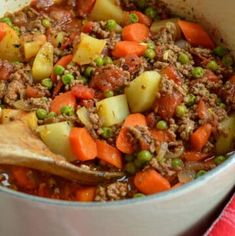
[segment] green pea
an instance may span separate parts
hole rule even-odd
[[[155,58],[156,54],[155,50],[151,49],[147,49],[145,52],[145,57],[151,60]]]
[[[137,6],[142,9],[143,8],[145,8],[146,4],[146,0],[137,0],[139,1],[135,1],[137,2]]]
[[[188,94],[185,98],[185,102],[187,106],[191,106],[195,104],[196,100],[196,97],[192,94]]]
[[[140,198],[145,197],[145,195],[141,193],[135,193],[133,196],[133,198]]]
[[[43,79],[41,82],[42,85],[47,88],[50,89],[53,87],[53,83],[51,79],[49,78],[45,78],[47,79]]]
[[[184,65],[189,63],[190,61],[189,56],[188,55],[184,53],[180,53],[178,59],[179,62]]]
[[[73,107],[72,107],[68,105],[64,106],[63,106],[60,111],[62,115],[70,116],[74,115],[74,111]]]
[[[96,65],[99,67],[103,66],[104,65],[104,61],[102,57],[97,57],[95,60]]]
[[[217,156],[214,160],[214,163],[217,165],[219,165],[225,161],[226,159],[224,156],[220,155],[221,156]]]
[[[70,72],[69,74],[65,74],[62,78],[62,81],[64,85],[66,85],[71,84],[71,83],[74,79],[74,77]]]
[[[113,133],[112,128],[106,127],[102,127],[101,130],[101,136],[106,139],[107,139],[113,136]]]
[[[127,154],[126,156],[125,154],[125,160],[128,162],[130,162],[134,160],[135,158],[135,156],[131,154]]]
[[[162,120],[161,120],[157,122],[156,128],[160,130],[164,130],[168,129],[168,125],[166,121]]]
[[[57,75],[62,75],[64,73],[65,69],[64,67],[60,65],[56,65],[54,68],[54,73]]]
[[[175,169],[181,168],[183,165],[183,161],[181,159],[175,158],[177,159],[173,159],[171,163],[172,167]]]
[[[176,116],[180,118],[184,117],[186,115],[187,111],[188,111],[186,106],[184,105],[180,105],[176,107]]]
[[[206,174],[208,172],[204,170],[201,170],[197,172],[196,177],[197,178],[198,178]]]
[[[116,29],[117,25],[116,21],[112,19],[111,19],[107,21],[106,25],[106,29],[109,31],[114,31]]]
[[[216,47],[213,51],[213,53],[217,56],[221,57],[221,58],[227,54],[228,53],[228,49],[222,46],[220,46]]]
[[[8,17],[4,17],[0,19],[0,22],[3,22],[7,24],[11,27],[13,26],[12,20]]]
[[[137,23],[139,20],[139,18],[136,14],[132,13],[130,14],[129,15],[129,23]]]
[[[145,163],[149,162],[152,158],[152,155],[149,151],[145,150],[143,151],[142,151],[137,154],[137,158],[140,162]]]
[[[88,82],[87,78],[83,76],[81,76],[77,79],[80,80],[85,84],[89,83]]]
[[[39,108],[36,112],[37,118],[41,120],[45,119],[46,117],[47,119],[48,112],[44,109]]]
[[[112,58],[108,56],[105,56],[103,59],[104,65],[114,64],[113,63]]]
[[[126,172],[128,172],[130,174],[135,174],[137,170],[135,164],[132,162],[130,162],[126,164],[125,168]]]
[[[86,76],[84,77],[90,78],[92,76],[94,69],[93,67],[88,66],[85,70],[84,75]]]
[[[156,47],[155,43],[154,42],[150,40],[150,41],[147,42],[147,45],[148,49],[155,49]]]
[[[50,112],[47,116],[47,118],[54,118],[58,115],[54,112]]]
[[[157,16],[157,12],[156,9],[152,8],[153,7],[148,7],[147,9],[146,7],[145,13],[147,16],[153,19],[154,18]]]
[[[104,95],[106,98],[113,97],[114,96],[114,92],[110,90],[108,91],[106,91],[105,90]]]
[[[233,59],[231,55],[225,55],[222,59],[223,64],[228,67],[232,66],[233,64]]]
[[[196,67],[194,68],[193,68],[192,72],[192,76],[195,78],[201,78],[204,74],[204,69],[201,67]]]
[[[213,60],[211,61],[207,64],[207,68],[213,71],[217,71],[219,67],[216,61]]]
[[[51,25],[51,24],[50,20],[45,18],[45,19],[42,20],[42,24],[45,28],[49,28]]]

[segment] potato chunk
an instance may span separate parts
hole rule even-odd
[[[105,126],[111,126],[122,122],[129,114],[129,110],[127,102],[126,97],[125,95],[119,95],[117,96],[116,96],[104,99],[98,102],[96,105],[100,119],[101,118],[103,122],[104,127]]]
[[[124,12],[118,4],[117,6],[117,2],[119,1],[113,0],[96,0],[96,2],[89,16],[90,18],[90,19],[99,21],[102,20],[106,20],[113,19],[117,22],[121,24],[124,20],[125,19],[124,14]]]
[[[32,70],[32,74],[35,81],[40,81],[50,76],[53,71],[53,47],[51,43],[47,42],[40,48],[40,49],[37,54],[33,64]]]
[[[51,151],[57,154],[59,154],[63,156],[68,160],[66,161],[71,161],[75,160],[75,158],[73,154],[71,149],[69,137],[71,129],[71,125],[67,122],[62,122],[58,123],[55,123],[47,125],[39,126],[37,130],[39,132],[40,136],[44,143],[48,146]]]
[[[88,114],[89,116],[87,109],[84,107],[82,107],[78,109],[76,113],[79,119],[83,125],[89,129],[92,128],[92,125],[89,119],[89,118]]]
[[[232,115],[223,121],[220,125],[222,132],[218,138],[216,144],[216,152],[218,155],[223,154],[225,154],[231,151],[232,151],[235,146],[235,132],[234,134],[235,128],[235,115]]]
[[[143,112],[148,110],[152,107],[156,97],[157,93],[159,90],[159,86],[161,78],[160,74],[158,72],[154,71],[147,71],[142,74],[130,83],[129,87],[125,88],[125,92],[127,99],[128,103],[132,113],[139,112]]]
[[[106,41],[104,40],[100,40],[92,37],[86,34],[82,33],[81,36],[81,40],[78,46],[74,56],[73,61],[81,65],[89,64],[101,54],[106,44]]]
[[[17,32],[9,26],[7,24],[3,23],[0,22],[0,30],[2,33],[3,31],[5,35],[3,37],[0,41],[0,59],[3,59],[11,61],[18,61],[21,59],[20,48],[20,40]]]

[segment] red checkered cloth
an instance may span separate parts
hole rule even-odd
[[[213,224],[210,229],[209,229],[205,235],[206,236],[235,236],[235,193],[234,195],[222,212],[220,216],[218,218]]]

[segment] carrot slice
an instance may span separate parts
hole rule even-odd
[[[152,21],[151,20],[150,18],[141,12],[139,11],[132,11],[129,13],[136,14],[138,16],[139,20],[138,22],[147,25],[145,26],[150,26]]]
[[[134,183],[137,189],[141,192],[147,195],[153,194],[168,190],[172,187],[171,186],[168,180],[162,176],[156,171],[153,169],[148,169],[137,173],[134,178]]]
[[[3,39],[6,34],[6,29],[5,31],[6,25],[5,23],[0,23],[0,41]]]
[[[182,82],[182,81],[176,70],[173,66],[167,66],[167,67],[163,69],[161,73],[164,75],[165,75],[169,78],[168,79],[172,80],[177,84],[181,84]]]
[[[94,98],[95,94],[95,91],[91,88],[86,87],[88,86],[80,85],[75,85],[72,89],[72,91],[71,89],[73,95],[77,98],[84,99],[90,99]]]
[[[28,176],[28,173],[29,169],[24,167],[13,167],[12,169],[12,173],[13,177],[17,183],[20,187],[28,190],[32,190],[36,188],[36,183],[33,179]]]
[[[147,47],[146,45],[143,45],[137,42],[131,41],[121,41],[117,43],[116,44],[113,51],[112,52],[113,56],[120,58],[121,57],[125,57],[129,55],[133,55],[142,56],[144,53]]]
[[[192,147],[195,151],[199,151],[199,153],[208,141],[211,135],[212,131],[212,125],[208,123],[206,123],[198,128],[191,136],[191,143]]]
[[[122,168],[123,164],[122,165],[122,160],[121,153],[114,147],[110,145],[105,141],[101,140],[96,140],[98,154],[98,158],[120,169]]]
[[[172,94],[162,93],[160,98],[156,100],[156,109],[155,109],[160,116],[165,119],[168,119],[172,117],[175,113],[176,108],[183,100],[183,96],[178,92],[173,92]]]
[[[73,55],[68,55],[64,56],[61,58],[60,59],[56,64],[55,67],[56,65],[60,65],[64,67],[65,67],[72,61]],[[56,74],[53,72],[51,76],[52,81],[56,81]]]
[[[76,192],[76,199],[77,201],[86,202],[90,202],[94,201],[95,196],[96,192],[96,187],[86,187],[84,188],[78,189]]]
[[[173,188],[170,189],[175,189],[179,187],[183,186],[183,184],[179,182],[180,183],[178,183],[171,187]]]
[[[132,41],[141,42],[148,39],[149,35],[149,29],[146,25],[139,23],[133,23],[135,24],[131,24],[124,27],[122,31],[122,39],[125,41]]]
[[[81,0],[77,0],[77,7],[78,15],[81,17],[83,17],[90,13],[96,1],[97,0],[85,0],[87,1]]]
[[[52,102],[51,103],[50,109],[51,111],[56,113],[59,114],[61,113],[61,108],[67,105],[72,107],[74,108],[76,104],[76,99],[74,95],[73,95],[71,91],[69,92],[67,92],[60,95],[56,96]]]
[[[128,154],[130,154],[134,152],[134,148],[132,143],[131,143],[127,134],[128,130],[127,127],[133,127],[138,125],[141,126],[147,126],[147,122],[145,116],[139,113],[135,113],[137,114],[132,114],[127,117],[120,131],[116,140],[116,147],[122,152]]]
[[[82,32],[85,33],[91,33],[93,29],[94,25],[94,22],[90,21],[86,22],[82,27]]]
[[[40,92],[39,89],[29,86],[28,86],[25,91],[25,94],[27,98],[39,98],[43,96]]]
[[[184,153],[183,156],[187,161],[200,161],[206,158],[208,156],[200,152],[192,151],[188,151]]]
[[[213,49],[215,48],[215,44],[209,35],[201,25],[186,21],[180,20],[179,19],[178,24],[182,31],[187,41],[193,46],[202,46],[206,48]]]
[[[197,106],[196,113],[200,119],[206,119],[208,116],[208,111],[207,106],[203,100],[200,100]]]
[[[72,128],[70,135],[70,142],[72,150],[77,159],[81,161],[86,161],[95,159],[97,155],[97,149],[95,140],[93,139],[89,133],[86,128]]]
[[[167,142],[171,141],[171,139],[168,132],[166,131],[156,130],[152,130],[150,131],[152,136],[156,141],[161,142]]]

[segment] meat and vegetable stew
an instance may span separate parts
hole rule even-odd
[[[226,160],[228,153],[233,152],[235,121],[235,73],[233,69],[234,61],[229,49],[217,44],[200,24],[187,21],[175,15],[160,1],[108,0],[72,0],[68,1],[58,0],[33,0],[31,5],[13,14],[6,14],[0,21],[0,90],[1,124],[22,120],[33,130],[54,153],[59,154],[75,165],[101,170],[116,171],[124,171],[127,175],[116,182],[94,186],[82,186],[75,182],[23,167],[11,166],[0,166],[0,184],[16,190],[43,197],[75,201],[109,201],[140,197],[173,189],[200,177]]]

